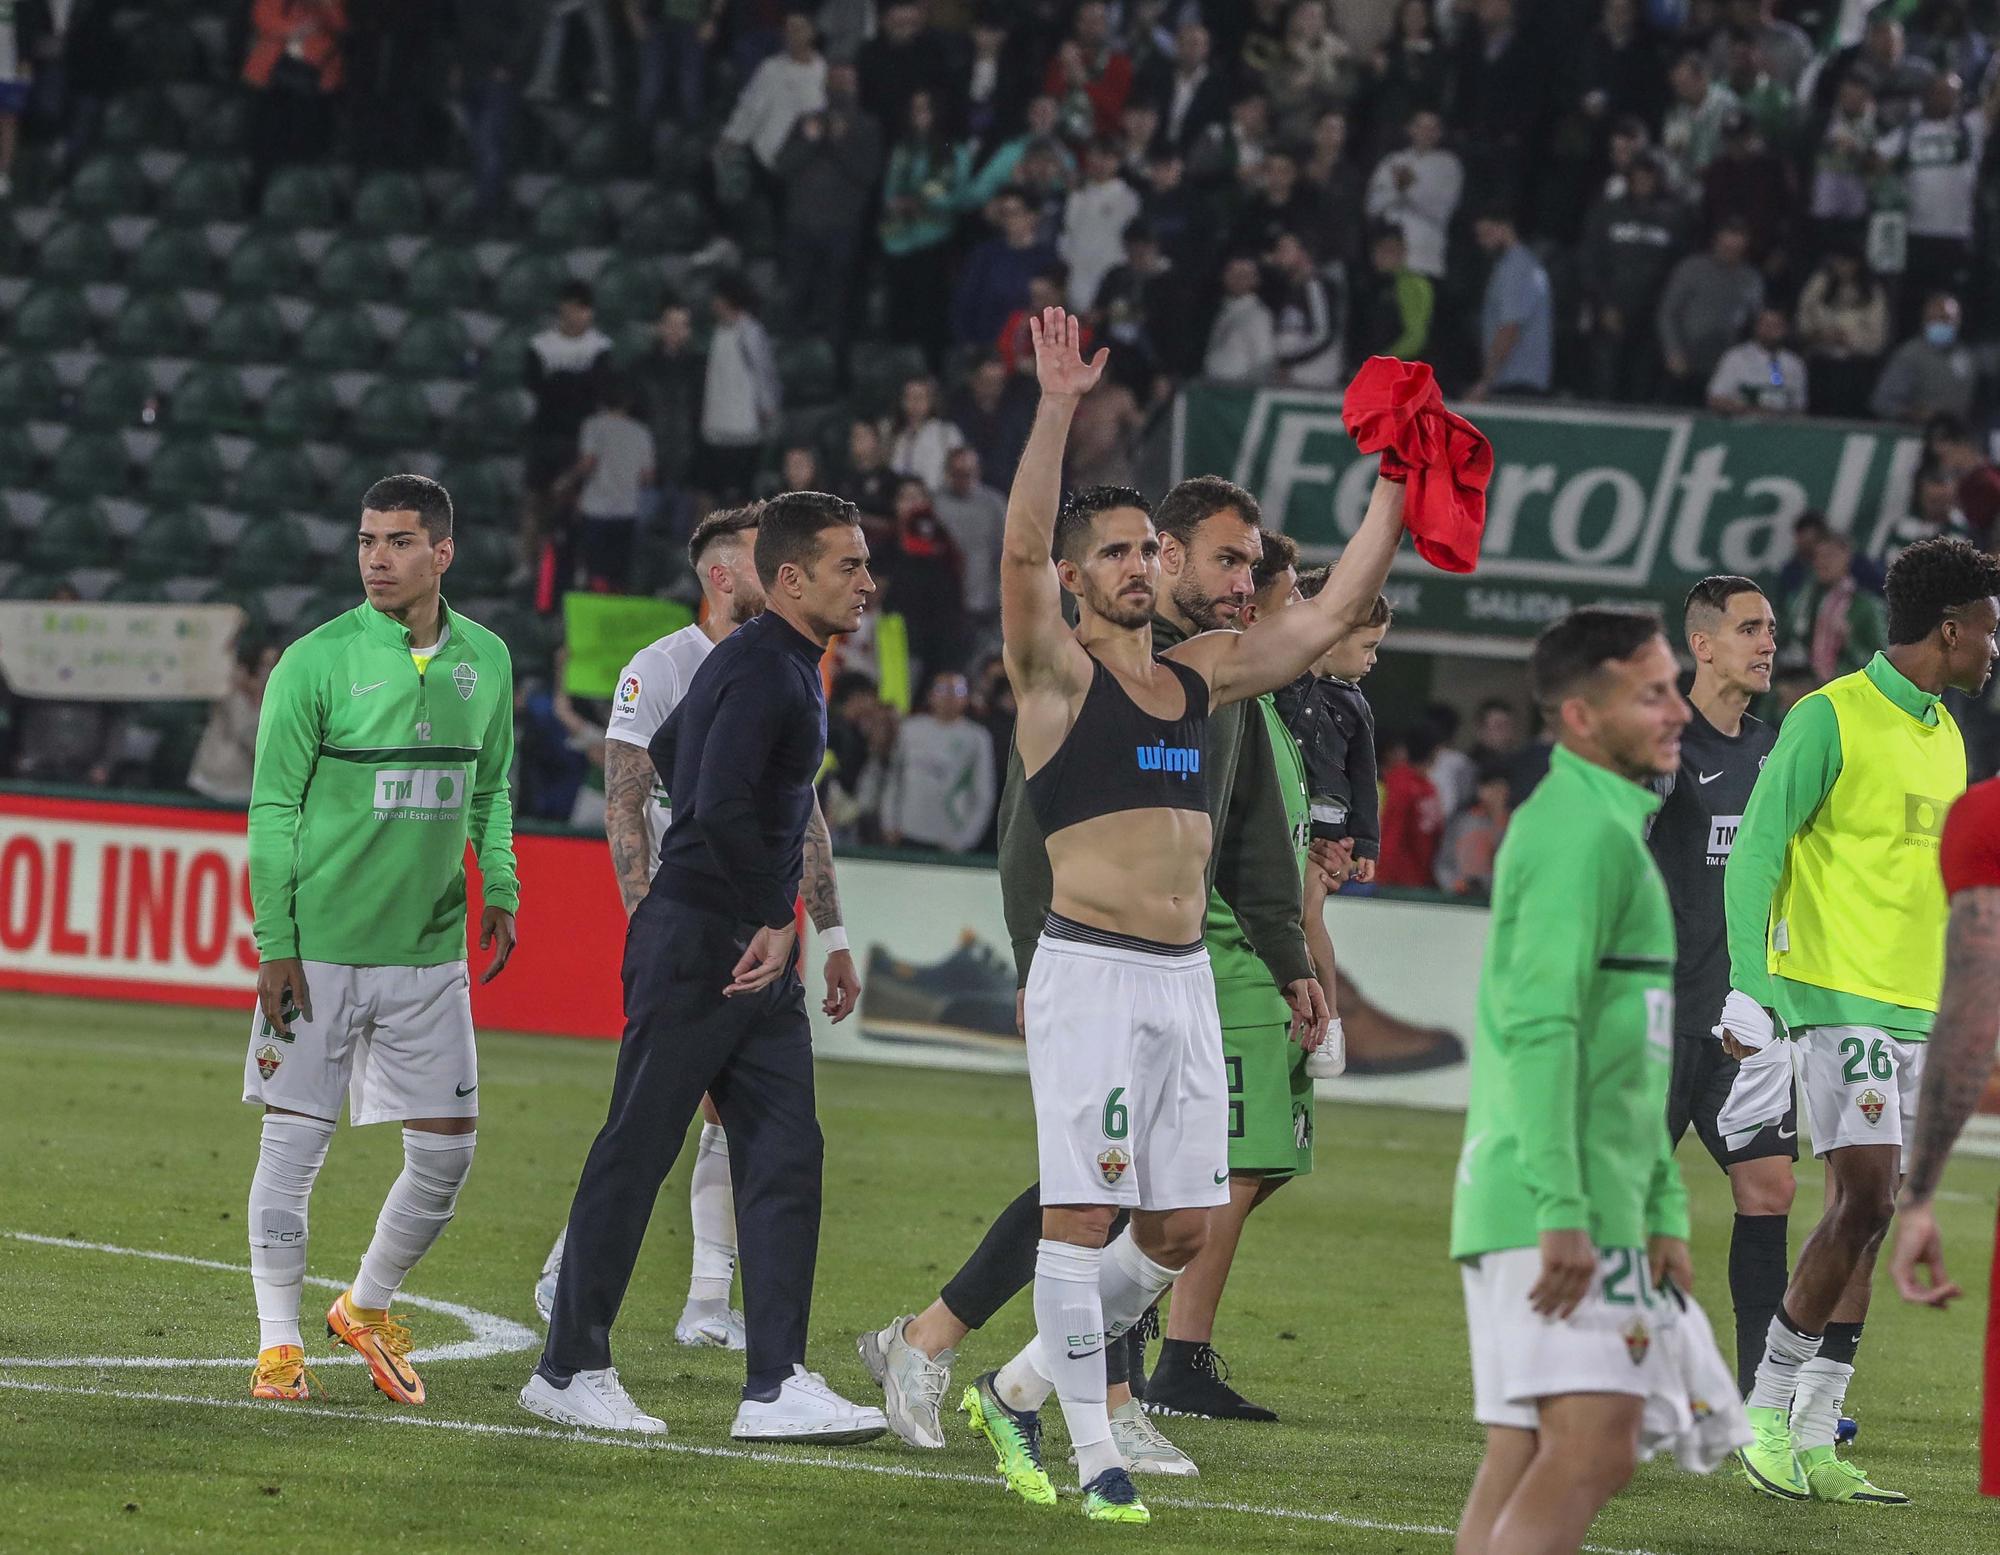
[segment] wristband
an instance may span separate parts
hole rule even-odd
[[[835,925],[818,931],[818,937],[823,953],[830,954],[849,951],[848,936],[843,925]]]

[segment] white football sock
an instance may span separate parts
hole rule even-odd
[[[1115,1339],[1125,1334],[1173,1283],[1180,1271],[1169,1269],[1151,1260],[1138,1246],[1129,1228],[1107,1246],[1099,1275],[1099,1291],[1106,1339]]]
[[[1748,1405],[1791,1410],[1799,1383],[1801,1368],[1817,1357],[1823,1341],[1823,1334],[1806,1334],[1789,1323],[1782,1307],[1771,1321],[1767,1334],[1765,1355],[1758,1367]]]
[[[333,1122],[295,1114],[267,1113],[263,1119],[259,1155],[249,1194],[247,1222],[251,1272],[260,1328],[260,1350],[284,1344],[302,1347],[299,1314],[307,1257],[307,1207],[313,1183],[324,1161],[335,1126]]]
[[[1815,1357],[1799,1367],[1791,1418],[1791,1430],[1794,1447],[1800,1453],[1812,1448],[1833,1447],[1846,1391],[1854,1372],[1854,1366]]]
[[[353,1286],[351,1305],[368,1310],[386,1309],[411,1269],[431,1247],[453,1215],[457,1196],[469,1172],[476,1141],[476,1132],[449,1135],[404,1128],[405,1166],[386,1198]]]
[[[737,1253],[730,1160],[725,1128],[704,1122],[690,1179],[690,1214],[694,1249],[688,1295],[688,1303],[726,1304],[730,1294]]]
[[[1080,1483],[1087,1483],[1105,1468],[1123,1463],[1112,1441],[1106,1407],[1105,1324],[1100,1289],[1105,1250],[1044,1239],[1039,1244],[1033,1293],[1038,1334],[1031,1364],[1046,1371],[1056,1393],[1079,1465]]]

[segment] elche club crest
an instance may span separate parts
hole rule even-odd
[[[461,662],[454,669],[452,679],[457,690],[463,700],[469,701],[474,693],[478,679],[476,670],[469,663]]]
[[[1653,1343],[1650,1330],[1643,1317],[1634,1316],[1620,1332],[1630,1360],[1635,1367],[1643,1363]]]
[[[1871,1127],[1878,1126],[1886,1106],[1886,1098],[1878,1091],[1871,1087],[1861,1092],[1856,1101],[1857,1108]]]
[[[1114,1146],[1099,1153],[1096,1158],[1101,1177],[1108,1188],[1116,1186],[1128,1170],[1131,1158],[1124,1149]]]
[[[275,1046],[267,1042],[256,1054],[256,1063],[261,1076],[266,1081],[270,1080],[282,1063],[282,1056]]]

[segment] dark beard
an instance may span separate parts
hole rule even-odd
[[[1191,579],[1175,586],[1171,596],[1173,603],[1194,626],[1196,632],[1235,629],[1235,622],[1221,620],[1216,613],[1216,601],[1201,593]]]
[[[1153,617],[1153,602],[1150,598],[1145,604],[1128,603],[1124,595],[1103,596],[1093,587],[1086,584],[1081,596],[1093,612],[1113,625],[1128,630],[1147,625]]]

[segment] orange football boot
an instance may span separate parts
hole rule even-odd
[[[301,1347],[285,1344],[261,1349],[253,1376],[252,1398],[265,1400],[298,1401],[311,1397],[312,1393]]]
[[[329,1309],[326,1320],[329,1337],[352,1348],[367,1361],[375,1388],[394,1401],[415,1406],[425,1403],[424,1385],[406,1358],[412,1347],[411,1332],[401,1319],[384,1311],[370,1311],[350,1305],[351,1292],[343,1292]]]

